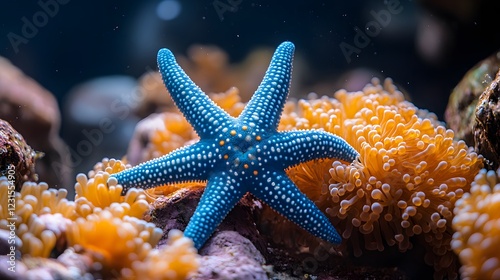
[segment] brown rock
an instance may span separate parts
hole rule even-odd
[[[473,126],[475,125],[475,117],[476,107],[478,103],[479,97],[491,82],[497,71],[500,65],[500,51],[480,62],[467,72],[460,82],[453,90],[450,96],[445,115],[445,120],[448,125],[455,133],[455,139],[460,140],[464,140],[468,146],[474,146]]]
[[[43,152],[44,156],[37,161],[36,171],[40,180],[47,182],[50,186],[57,187],[66,187],[70,185],[71,177],[64,177],[64,174],[71,174],[60,169],[69,168],[69,156],[66,147],[61,139],[58,135],[60,124],[60,115],[56,100],[52,94],[41,86],[35,81],[28,77],[4,58],[0,57],[0,118],[9,122],[24,138],[37,151]]]
[[[36,152],[27,144],[22,136],[7,122],[0,119],[0,176],[6,176],[10,181],[13,174],[14,178],[14,183],[16,187],[16,191],[20,191],[23,182],[30,180],[35,181],[39,178],[35,173],[35,160],[37,156]]]
[[[158,198],[153,204],[154,208],[150,214],[150,222],[153,222],[156,226],[164,229],[164,237],[166,238],[168,232],[172,229],[184,230],[192,216],[204,190],[198,186],[191,188],[183,188],[167,196]],[[218,227],[216,231],[236,231],[244,237],[250,240],[261,252],[265,252],[265,242],[263,238],[259,233],[256,226],[254,216],[260,206],[259,202],[254,200],[253,196],[245,195]],[[162,245],[167,239],[159,241],[159,245]]]
[[[480,96],[478,105],[475,111],[475,124],[473,128],[476,151],[484,156],[486,160],[486,164],[492,169],[498,169],[500,162],[500,93],[500,71],[498,71],[496,77],[489,85],[484,92]]]

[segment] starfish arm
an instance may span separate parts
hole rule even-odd
[[[289,220],[316,236],[333,244],[340,244],[342,239],[328,219],[317,207],[314,203],[303,194],[286,175],[283,171],[267,171],[260,179],[256,188],[252,192],[255,196],[262,200],[273,209]]]
[[[246,192],[245,188],[236,181],[231,178],[226,172],[221,172],[215,174],[209,179],[201,199],[195,211],[184,232],[184,235],[192,239],[196,248],[200,249],[217,227]]]
[[[280,44],[274,54],[269,67],[260,85],[240,116],[239,119],[248,124],[254,124],[262,130],[276,130],[279,122],[284,104],[288,95],[291,78],[294,47],[293,43],[289,42],[285,42]]]
[[[133,187],[145,189],[151,188],[167,184],[195,181],[205,181],[208,177],[209,166],[213,166],[218,159],[216,155],[211,152],[212,146],[200,141],[194,144],[174,151],[166,155],[140,164],[131,169],[127,169],[121,172],[111,175],[109,179],[114,178],[123,186],[123,193]]]
[[[296,131],[287,131],[278,133],[270,137],[265,143],[268,147],[265,149],[263,157],[268,159],[269,162],[273,162],[279,166],[285,168],[316,159],[332,158],[342,160],[347,162],[351,162],[355,160],[359,153],[344,140],[336,135],[324,131],[316,130],[300,130]]]
[[[158,53],[158,64],[164,83],[176,105],[197,133],[200,138],[211,138],[220,127],[227,127],[234,119],[217,105],[191,80],[177,63],[174,56],[170,50],[166,49],[160,49]]]

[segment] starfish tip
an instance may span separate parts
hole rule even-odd
[[[173,54],[170,50],[166,48],[163,48],[159,50],[157,55],[158,65],[160,66],[165,64],[165,62],[175,59]]]
[[[282,50],[280,49],[285,49],[293,51],[295,49],[295,45],[291,42],[289,41],[285,41],[279,45],[277,49],[277,51]]]

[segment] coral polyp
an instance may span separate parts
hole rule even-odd
[[[108,278],[135,279],[148,275],[150,279],[184,279],[198,267],[198,256],[191,240],[182,236],[181,232],[175,230],[171,232],[166,245],[155,248],[163,234],[162,230],[154,225],[143,220],[144,215],[149,208],[148,196],[143,190],[131,189],[122,195],[122,186],[116,184],[108,186],[104,184],[111,174],[129,168],[124,162],[113,159],[105,159],[101,162],[97,163],[89,175],[79,174],[75,185],[76,201],[69,201],[66,197],[68,192],[63,189],[58,190],[50,188],[46,183],[24,182],[20,192],[10,193],[11,182],[5,177],[0,177],[0,230],[12,230],[10,221],[15,220],[15,230],[18,238],[16,245],[22,260],[43,262],[43,258],[58,257],[67,249],[77,252],[82,257],[83,267],[88,267],[96,276]],[[8,205],[8,196],[15,196],[16,205],[14,210],[3,207]]]
[[[356,255],[362,254],[360,238],[368,250],[383,250],[386,245],[397,245],[402,252],[412,248],[411,236],[422,235],[425,243],[429,244],[433,255],[441,256],[434,262],[449,263],[452,257],[449,245],[452,232],[450,225],[455,201],[468,191],[474,177],[482,166],[482,157],[469,150],[464,141],[453,141],[454,132],[443,127],[429,112],[420,110],[404,98],[388,79],[383,88],[376,79],[372,84],[366,86],[363,91],[351,93],[342,90],[335,93],[334,98],[323,98],[298,102],[298,110],[290,110],[283,118],[281,129],[323,129],[341,136],[360,153],[359,159],[351,164],[339,161],[311,162],[304,164],[313,166],[309,168],[323,170],[329,165],[329,178],[327,183],[322,175],[317,183],[299,178],[307,169],[299,166],[294,169],[291,177],[306,195],[323,184],[323,195],[331,195],[331,202],[327,199],[315,199],[318,206],[326,212],[342,231],[342,236],[354,245]]]
[[[20,192],[15,192],[15,206],[12,211],[7,208],[9,195],[9,182],[6,177],[0,177],[0,229],[11,230],[9,221],[15,221],[16,233],[21,242],[20,247],[20,253],[36,257],[49,257],[56,244],[57,240],[64,237],[66,227],[71,221],[77,217],[74,202],[68,201],[66,197],[68,191],[63,190],[49,189],[48,184],[42,183],[25,182],[22,187]]]
[[[84,218],[77,219],[68,229],[68,242],[71,247],[78,246],[83,248],[87,254],[91,255],[92,259],[102,265],[102,270],[111,273],[121,273],[121,269],[131,267],[134,261],[143,261],[153,247],[157,244],[163,232],[153,225],[132,217],[127,216],[121,217],[108,210],[103,210],[96,213],[91,214]]]
[[[462,264],[460,272],[463,279],[500,279],[500,253],[498,249],[500,245],[500,169],[496,171],[491,170],[489,171],[483,170],[476,176],[469,193],[464,194],[464,196],[456,202],[456,206],[454,210],[455,214],[452,224],[455,231],[451,245],[452,248],[458,255]]]

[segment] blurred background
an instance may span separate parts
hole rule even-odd
[[[399,88],[407,92],[417,106],[434,112],[442,120],[450,92],[466,72],[475,64],[498,50],[500,43],[497,12],[500,7],[499,1],[448,0],[432,1],[385,0],[367,1],[263,1],[237,0],[184,1],[174,0],[136,1],[112,0],[108,1],[42,0],[38,1],[11,1],[0,9],[0,54],[54,95],[62,113],[62,125],[59,133],[73,152],[72,159],[74,172],[85,172],[104,155],[119,157],[124,155],[135,126],[140,117],[128,118],[124,122],[125,111],[114,112],[114,118],[120,119],[119,128],[101,137],[92,131],[107,113],[98,110],[101,96],[108,95],[113,99],[128,94],[137,86],[137,79],[145,73],[156,70],[156,54],[159,48],[168,47],[178,56],[188,56],[188,49],[194,45],[213,45],[226,52],[230,64],[238,64],[257,48],[268,48],[272,51],[281,42],[287,40],[295,43],[297,60],[294,70],[300,72],[300,77],[291,82],[295,85],[291,94],[298,97],[304,96],[310,91],[315,91],[320,95],[331,94],[338,89],[359,90],[373,77],[391,77]],[[88,151],[82,145],[82,140],[104,142]]]

